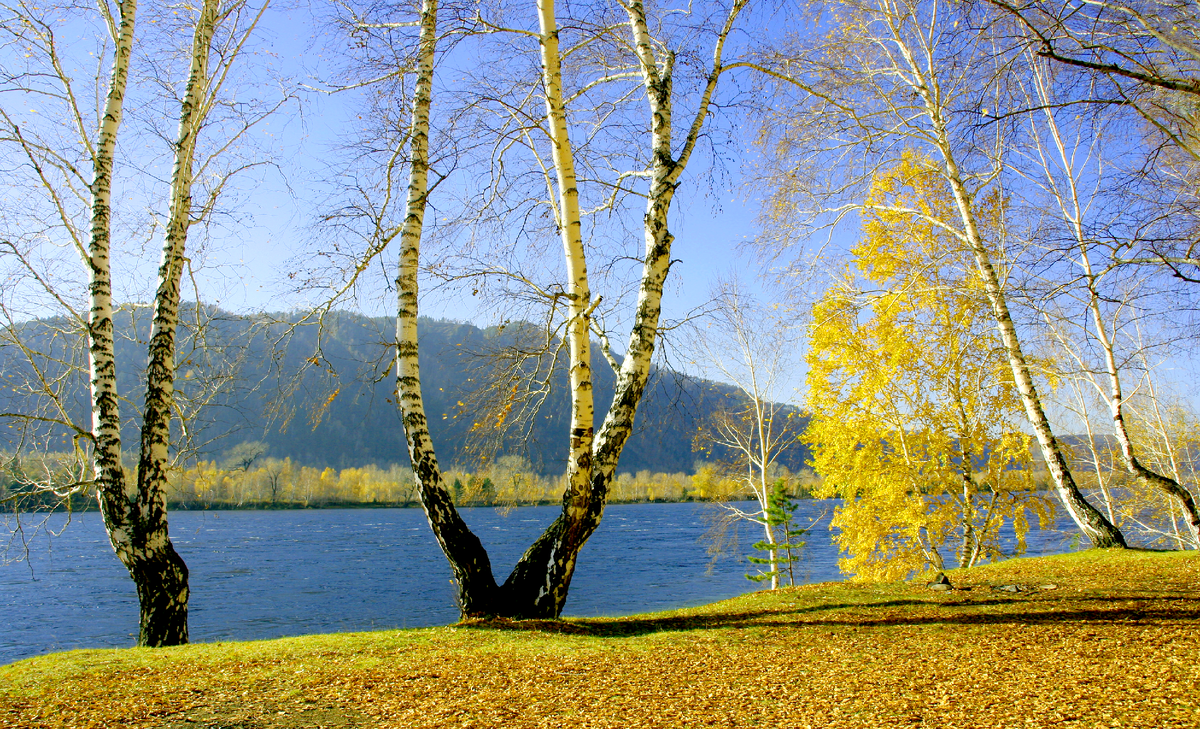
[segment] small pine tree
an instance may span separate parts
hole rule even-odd
[[[786,576],[790,585],[795,585],[793,564],[800,560],[805,541],[795,541],[809,530],[795,526],[795,511],[797,506],[788,493],[783,479],[778,479],[773,486],[764,515],[754,520],[768,527],[772,536],[770,541],[757,541],[752,548],[765,553],[765,557],[747,556],[751,563],[768,567],[766,571],[761,570],[756,574],[746,574],[747,579],[758,583],[776,576]]]

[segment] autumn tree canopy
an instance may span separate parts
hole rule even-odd
[[[839,544],[846,555],[841,568],[861,579],[899,579],[927,567],[968,566],[1001,556],[1000,528],[1011,523],[1020,546],[1031,515],[1048,516],[1048,503],[1033,489],[1029,436],[1020,430],[1021,404],[1005,360],[980,279],[958,240],[934,224],[954,203],[931,159],[910,151],[899,166],[878,174],[864,205],[863,235],[851,252],[852,264],[813,309],[807,381],[812,419],[804,436],[813,448],[815,469],[824,479],[819,495],[845,499],[833,518]],[[1003,204],[994,198],[983,207],[990,234],[1002,228]]]

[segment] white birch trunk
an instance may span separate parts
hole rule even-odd
[[[152,646],[174,645],[187,642],[186,606],[187,602],[186,568],[166,537],[165,494],[161,487],[148,490],[127,481],[121,461],[120,425],[114,347],[111,259],[111,191],[116,137],[122,120],[136,17],[136,0],[124,0],[119,5],[119,22],[111,77],[103,111],[93,163],[91,231],[88,250],[90,310],[88,323],[90,372],[97,496],[111,545],[136,584],[140,608],[138,645]],[[157,389],[152,375],[147,387],[148,402]],[[151,359],[156,355],[151,345]]]
[[[737,0],[731,8],[715,45],[712,67],[680,153],[676,156],[672,150],[673,118],[672,55],[659,64],[654,54],[643,2],[636,0],[625,5],[651,116],[651,173],[644,227],[645,254],[635,317],[628,343],[626,356],[618,373],[614,398],[596,440],[597,489],[605,493],[617,465],[620,453],[631,432],[637,407],[648,379],[660,320],[663,289],[669,269],[673,237],[667,224],[675,190],[698,140],[721,74],[724,43],[747,0]]]
[[[978,228],[972,199],[958,168],[943,112],[940,86],[931,56],[926,65],[916,59],[901,30],[907,11],[886,2],[882,8],[894,35],[895,49],[907,68],[897,69],[921,101],[931,126],[932,139],[939,152],[963,227],[963,238],[972,252],[997,324],[1009,363],[1028,418],[1033,427],[1059,497],[1074,521],[1096,547],[1125,547],[1124,536],[1108,520],[1085,499],[1075,483],[1062,450],[1054,436],[1020,343],[999,278]]]
[[[553,0],[538,0],[543,81],[552,155],[558,191],[558,225],[566,261],[568,312],[567,338],[570,350],[569,378],[571,398],[570,444],[568,454],[568,515],[572,518],[582,517],[590,489],[592,439],[594,427],[594,408],[590,362],[590,294],[585,252],[583,244],[577,179],[563,100],[558,34]]]
[[[538,0],[539,27],[543,82],[552,156],[558,192],[557,221],[564,251],[567,273],[569,372],[571,408],[566,491],[563,497],[562,524],[547,559],[544,585],[538,589],[537,603],[557,617],[565,601],[577,554],[592,532],[585,524],[592,499],[591,487],[593,466],[594,416],[590,345],[591,298],[583,239],[577,179],[563,98],[558,32],[554,0]]]
[[[120,420],[115,368],[111,271],[111,189],[116,138],[121,123],[132,48],[137,0],[126,0],[119,5],[120,19],[109,86],[101,119],[93,165],[90,237],[88,251],[90,306],[88,324],[89,366],[93,435],[95,439],[94,467],[101,507],[112,544],[122,562],[128,563],[130,556],[129,514],[126,505],[130,500],[121,461]]]
[[[401,248],[397,281],[397,397],[401,408],[410,460],[419,489],[419,496],[428,521],[451,566],[455,578],[459,605],[464,617],[493,613],[496,587],[487,553],[459,515],[445,486],[428,428],[421,389],[418,353],[418,272],[425,211],[428,197],[429,143],[430,116],[437,35],[437,0],[423,0],[421,8],[416,83],[409,137],[411,158],[405,217],[399,232]]]
[[[1089,309],[1105,358],[1105,364],[1110,388],[1106,398],[1112,416],[1114,430],[1121,448],[1122,458],[1127,472],[1160,491],[1180,507],[1189,529],[1189,541],[1200,546],[1200,514],[1192,494],[1174,479],[1148,468],[1138,459],[1124,419],[1124,397],[1113,341],[1107,330],[1099,304],[1099,297],[1086,249],[1082,249],[1081,254],[1089,289]]]

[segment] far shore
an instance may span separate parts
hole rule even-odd
[[[305,503],[296,502],[245,502],[240,504],[217,502],[213,503],[193,502],[168,502],[168,512],[197,511],[274,511],[341,509],[398,509],[421,508],[420,502],[414,501],[386,502],[336,502]],[[658,498],[633,500],[623,499],[609,499],[606,505],[661,504],[717,504],[721,501],[689,497],[675,500]],[[476,502],[457,504],[457,508],[520,508],[558,505],[561,501],[544,499],[536,501],[525,501],[513,503],[492,503]],[[59,504],[52,508],[25,513],[76,513],[97,512],[98,508],[94,500],[89,499],[82,503],[78,502],[69,505]],[[799,496],[804,500],[812,500],[811,496]],[[741,501],[752,501],[754,497],[747,497]]]

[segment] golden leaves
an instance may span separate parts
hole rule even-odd
[[[446,628],[296,638],[248,643],[201,644],[172,649],[75,652],[33,659],[0,669],[0,725],[23,727],[406,727],[806,727],[1174,727],[1200,726],[1200,665],[1200,608],[1194,598],[1200,575],[1200,555],[1091,550],[1087,553],[1001,563],[950,574],[957,590],[934,594],[919,585],[822,584],[754,594],[706,607],[632,618],[478,623]],[[1009,594],[990,590],[999,584],[1021,584],[1027,591]]]
[[[895,167],[877,174],[867,198],[860,242],[853,248],[854,264],[842,284],[828,292],[814,308],[807,383],[812,419],[805,435],[814,452],[814,467],[825,479],[824,495],[847,499],[832,521],[841,547],[848,555],[841,567],[864,579],[891,580],[952,559],[956,551],[966,565],[996,554],[998,529],[1007,518],[1024,534],[1026,508],[1043,514],[1046,507],[1031,491],[1028,437],[1020,430],[1021,408],[979,280],[958,232],[945,221],[954,220],[954,203],[945,179],[932,160],[910,149]],[[998,226],[1002,215],[983,215],[982,219]],[[981,204],[988,212],[1000,203]]]

